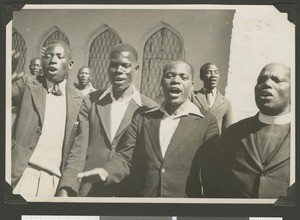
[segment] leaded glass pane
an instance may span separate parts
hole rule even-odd
[[[143,66],[142,73],[141,92],[156,101],[160,102],[162,96],[160,87],[160,83],[162,71],[164,65],[171,60],[178,59],[182,58],[182,45],[181,41],[175,33],[170,30],[166,28],[162,28],[151,36],[146,42],[144,47],[143,56]]]
[[[51,34],[44,42],[43,47],[45,47],[52,43],[53,42],[63,42],[67,44],[68,45],[70,45],[69,39],[67,37],[64,33],[58,30],[57,30]]]
[[[106,30],[97,36],[93,41],[90,47],[89,54],[89,58],[88,65],[92,68],[94,73],[92,81],[93,86],[98,89],[104,89],[108,87],[109,83],[109,78],[107,72],[108,67],[109,63],[109,59],[110,53],[114,46],[120,43],[121,43],[121,39],[115,34],[111,31],[110,30]]]
[[[14,31],[12,35],[12,49],[16,51],[16,52],[20,52],[20,57],[16,71],[19,72],[23,72],[24,70],[25,63],[26,59],[25,53],[26,53],[25,41],[21,34],[16,31]]]

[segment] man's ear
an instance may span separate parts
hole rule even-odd
[[[73,68],[74,62],[75,61],[71,60],[68,62],[68,68],[71,70]]]
[[[135,71],[138,71],[139,69],[139,65],[138,63],[135,67]]]

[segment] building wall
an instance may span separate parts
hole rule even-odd
[[[108,27],[115,31],[121,38],[123,42],[127,42],[136,47],[139,53],[139,60],[142,65],[143,48],[146,41],[154,32],[165,26],[175,32],[182,41],[184,50],[183,58],[193,66],[196,74],[194,80],[195,89],[199,89],[203,86],[199,78],[199,70],[201,65],[207,62],[213,62],[219,67],[221,78],[218,88],[232,102],[234,122],[246,117],[253,115],[258,111],[254,101],[254,88],[258,74],[265,64],[272,62],[283,62],[292,68],[292,83],[295,78],[295,26],[287,20],[287,15],[279,12],[272,6],[249,6],[226,7],[229,9],[176,9],[172,10],[162,9],[127,9],[67,10],[63,9],[57,10],[38,10],[24,9],[13,14],[13,26],[25,39],[27,50],[25,67],[28,72],[29,58],[40,55],[41,46],[48,33],[55,27],[63,31],[69,39],[73,52],[73,58],[75,62],[73,73],[70,78],[75,81],[77,71],[81,65],[87,65],[88,55],[88,46],[94,35],[102,29]],[[140,89],[141,73],[136,80],[135,85]],[[292,96],[292,106],[296,97]],[[292,94],[296,88],[292,87]]]
[[[234,10],[163,10],[119,9],[109,10],[105,9],[89,10],[40,10],[24,9],[13,13],[13,27],[24,37],[27,49],[26,56],[25,70],[28,71],[28,67],[31,57],[38,56],[42,45],[48,33],[55,26],[64,32],[69,39],[73,52],[73,58],[75,62],[74,69],[71,79],[76,81],[76,73],[80,66],[87,64],[88,56],[88,45],[90,40],[96,32],[107,25],[117,33],[121,38],[123,42],[128,42],[137,48],[140,56],[140,65],[142,61],[143,47],[148,37],[161,27],[166,26],[171,28],[183,40],[184,54],[184,59],[188,61],[195,69],[195,88],[199,90],[202,85],[198,75],[199,71],[201,65],[207,62],[215,62],[218,66],[222,74],[222,78],[219,87],[220,91],[224,93],[227,82],[227,75],[229,63],[230,44],[232,24],[232,20],[234,15]],[[138,74],[135,84],[139,88],[142,74]]]

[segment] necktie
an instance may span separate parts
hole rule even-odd
[[[58,96],[62,95],[62,93],[59,87],[59,84],[57,83],[55,84],[54,84],[51,92],[53,95]]]
[[[208,106],[209,107],[211,107],[212,106],[214,102],[214,98],[212,92],[213,91],[209,91],[207,90],[206,94],[206,98]]]

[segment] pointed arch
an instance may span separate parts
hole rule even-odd
[[[147,96],[159,102],[162,95],[160,87],[160,83],[162,70],[164,65],[171,60],[178,59],[183,59],[184,55],[184,48],[183,39],[179,33],[172,27],[163,22],[153,28],[152,28],[151,32],[147,33],[146,41],[145,41],[143,49],[142,75],[141,84],[141,92]]]
[[[94,87],[100,89],[104,89],[108,87],[109,83],[109,78],[107,72],[108,67],[109,63],[109,58],[111,51],[115,45],[122,42],[121,38],[117,32],[106,24],[101,26],[90,35],[87,42],[88,54],[88,58],[87,62],[89,67],[93,68],[93,76],[92,83]]]
[[[70,42],[66,34],[61,29],[56,26],[54,26],[47,31],[42,38],[41,45],[40,43],[41,47],[40,48],[48,46],[51,43],[56,41],[61,42],[63,42],[70,46]]]
[[[25,41],[22,35],[14,28],[13,27],[12,34],[12,50],[15,50],[16,52],[20,52],[20,57],[18,65],[16,70],[19,72],[24,72],[24,68],[26,60],[26,46]]]

